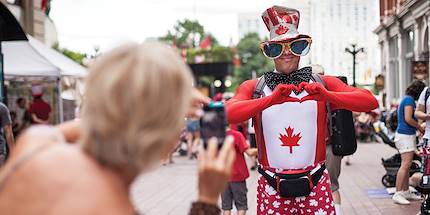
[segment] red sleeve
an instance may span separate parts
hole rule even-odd
[[[332,76],[321,76],[326,85],[329,92],[329,97],[328,99],[331,105],[332,109],[345,109],[358,112],[367,112],[375,109],[378,107],[378,103],[376,99],[370,91],[365,89],[357,88],[347,85],[337,78]]]
[[[233,124],[240,123],[249,119],[255,116],[260,112],[267,108],[271,105],[271,97],[265,97],[257,99],[252,99],[253,92],[257,83],[257,79],[253,79],[255,80],[250,80],[246,81],[240,85],[236,92],[235,96],[226,102],[226,110],[229,123]]]
[[[31,114],[35,113],[34,112],[34,108],[33,104],[31,104],[28,109],[28,112]]]
[[[236,141],[235,139],[237,145],[240,152],[240,153],[244,153],[249,147],[249,146],[246,142],[245,138],[244,138],[243,134],[242,134],[239,132],[237,132],[236,139]]]

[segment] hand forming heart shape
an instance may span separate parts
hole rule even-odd
[[[277,86],[274,91],[272,95],[276,98],[274,101],[275,104],[278,104],[286,102],[299,102],[301,103],[309,100],[322,101],[326,101],[327,99],[327,95],[328,91],[326,90],[324,86],[319,83],[311,83],[303,82],[298,85],[298,86],[290,84],[289,85],[283,84]],[[304,90],[309,94],[301,99],[292,97],[290,95],[293,90],[296,92],[301,92]]]

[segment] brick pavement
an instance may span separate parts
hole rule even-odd
[[[390,198],[386,198],[372,199],[368,197],[365,189],[374,189],[383,188],[381,182],[381,178],[385,171],[381,164],[381,157],[388,157],[394,154],[396,151],[385,144],[360,144],[357,153],[351,157],[352,166],[346,166],[343,164],[340,181],[342,200],[342,207],[344,214],[349,215],[380,214],[399,215],[416,214],[419,208],[419,202],[414,202],[409,206],[402,206],[393,204]],[[176,215],[187,214],[191,202],[196,199],[197,188],[196,167],[196,160],[191,161],[182,157],[175,157],[176,164],[164,166],[141,177],[133,184],[131,195],[134,200],[137,210],[148,215],[160,215],[169,214]],[[249,214],[255,214],[256,208],[256,186],[257,172],[252,172],[250,177],[247,182],[249,191],[248,197],[249,207]]]

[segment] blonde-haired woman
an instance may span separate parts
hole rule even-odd
[[[140,173],[153,168],[173,149],[185,122],[184,116],[200,114],[199,106],[207,100],[192,90],[192,77],[190,71],[175,52],[165,45],[149,43],[140,45],[134,44],[124,45],[103,56],[91,67],[87,81],[87,91],[81,121],[77,121],[55,127],[34,127],[25,132],[18,141],[17,147],[0,173],[0,211],[5,214],[136,214],[129,198],[129,186]],[[208,150],[202,152],[199,167],[199,200],[192,205],[191,214],[218,214],[217,200],[229,176],[234,156],[231,139],[227,138],[226,143],[218,154],[215,141],[210,144]],[[76,140],[79,144],[65,144]]]

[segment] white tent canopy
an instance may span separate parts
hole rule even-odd
[[[31,45],[28,41],[6,41],[2,43],[2,52],[4,56],[4,73],[6,78],[18,76],[20,77],[25,76],[52,76],[57,77],[61,76],[60,69],[54,65],[45,58],[38,53]]]
[[[74,99],[74,95],[71,89],[66,89],[66,92],[63,96],[62,83],[66,83],[70,80],[75,80],[79,82],[79,79],[86,76],[87,72],[86,68],[85,68],[62,54],[38,41],[29,35],[27,35],[28,40],[10,41],[5,41],[1,42],[2,46],[2,52],[4,56],[4,71],[5,79],[8,80],[29,81],[33,79],[54,80],[58,83],[58,93],[61,97],[69,100]],[[63,121],[63,102],[61,98],[58,101],[60,123]]]
[[[23,40],[21,41],[6,41],[2,42],[2,51],[4,55],[4,72],[6,78],[17,77],[35,76],[50,77],[70,76],[81,77],[86,76],[87,72],[86,68],[83,67],[52,48],[48,47],[32,37],[28,35],[28,41]]]
[[[61,76],[71,76],[82,77],[86,76],[87,72],[86,68],[75,62],[74,61],[55,50],[49,47],[48,47],[32,37],[28,35],[29,42],[31,46],[37,50],[41,55],[54,65],[59,68],[61,72]]]

